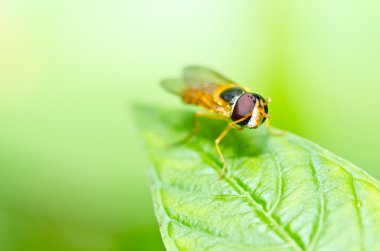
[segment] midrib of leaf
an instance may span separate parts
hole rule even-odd
[[[152,194],[154,194],[157,200],[161,202],[159,204],[161,209],[165,214],[165,216],[168,220],[160,224],[167,224],[165,229],[169,229],[170,223],[175,222],[192,230],[199,231],[213,238],[218,238],[222,239],[224,237],[218,236],[203,229],[195,227],[193,225],[185,223],[182,221],[177,219],[170,215],[170,214],[165,207],[163,202],[161,198],[162,184],[158,174],[155,170],[151,170],[151,179],[155,180],[155,187],[156,188],[152,187]],[[285,244],[281,245],[264,247],[256,247],[255,250],[260,251],[273,251],[280,250],[285,248],[294,247],[294,244],[290,242],[289,244]],[[171,250],[179,250],[179,249],[175,241],[171,238],[168,240],[170,244]],[[249,198],[250,197],[249,193],[245,192],[241,196],[245,198]],[[231,183],[227,181],[232,187],[237,188],[239,187],[234,187],[234,183],[232,180]],[[165,235],[171,237],[170,233],[165,230]],[[160,226],[160,229],[163,229],[163,226]],[[294,250],[299,250],[298,248]],[[215,171],[218,172],[218,169]],[[260,205],[257,207],[260,208]],[[253,199],[253,203],[255,203]]]
[[[266,217],[266,219],[270,222],[269,225],[275,228],[280,235],[296,250],[302,251],[303,249],[302,244],[287,231],[274,219],[270,213],[266,212],[260,204],[256,202],[252,195],[242,186],[236,180],[234,177],[227,173],[223,178],[233,189],[246,198],[251,206],[256,210]],[[216,165],[216,163],[208,156],[202,153],[202,157],[216,172],[218,175],[220,172],[220,167]]]
[[[303,250],[298,244],[279,224],[263,209],[261,205],[256,202],[249,193],[245,190],[236,182],[230,177],[225,176],[226,182],[234,189],[240,193],[240,195],[248,200],[250,205],[254,207],[258,211],[264,215],[268,215],[268,219],[273,221],[272,226],[278,228],[280,235],[283,231],[285,237],[290,243],[286,244],[274,246],[262,247],[255,247],[255,250],[260,251],[273,251],[280,250],[286,248],[294,248],[294,250]],[[175,222],[192,230],[199,231],[213,238],[218,238],[223,239],[223,238],[203,229],[194,226],[177,219],[170,215],[170,214],[165,207],[162,201],[160,192],[162,188],[162,184],[155,170],[151,174],[151,178],[155,180],[156,184],[156,190],[155,192],[152,186],[152,193],[155,194],[157,200],[161,202],[159,204],[161,208],[165,213],[165,215],[169,220],[165,222],[167,230],[169,228],[170,223]],[[211,160],[212,166],[215,167],[215,170],[218,174],[219,168],[212,161],[208,156],[202,156],[206,162]],[[179,250],[177,245],[175,241],[171,238],[170,239],[171,247]],[[166,230],[164,234],[170,237],[170,233]],[[162,229],[162,226],[159,227]]]

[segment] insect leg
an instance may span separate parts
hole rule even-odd
[[[205,113],[197,111],[194,116],[194,126],[192,132],[191,131],[192,136],[193,136],[198,133],[199,133],[199,127],[200,129],[199,122],[199,117],[209,118],[214,119],[224,120],[225,118],[219,115],[215,114]]]
[[[259,103],[260,101],[260,106],[258,108],[260,112],[262,115],[263,116],[268,119],[270,116],[269,117],[269,113],[266,112],[264,108],[264,106],[265,106],[269,103],[271,102],[271,98],[269,96],[268,99],[265,101],[260,100]]]
[[[243,130],[245,128],[243,127],[237,127],[236,124],[237,124],[251,116],[251,112],[249,115],[242,118],[238,120],[230,122],[222,132],[215,140],[215,143],[218,154],[222,162],[223,166],[219,177],[220,180],[224,175],[226,167],[226,165],[224,157],[220,149],[219,144],[222,139],[226,136],[231,129],[239,130]]]
[[[281,136],[285,134],[286,132],[287,131],[279,130],[274,130],[270,123],[270,118],[268,117],[267,116],[266,123],[267,124],[269,133],[273,134],[274,135]]]
[[[229,125],[228,125],[219,136],[215,139],[215,143],[217,151],[223,165],[223,167],[219,176],[219,180],[220,179],[224,176],[225,168],[226,170],[226,165],[224,157],[220,149],[219,144],[220,142],[227,134],[233,127],[232,127]]]
[[[263,116],[264,117],[267,119],[271,118],[270,117],[270,115],[264,111],[261,112],[261,113]]]
[[[239,127],[235,125],[236,123],[231,124],[233,123],[229,123],[229,126],[234,129],[240,131],[244,129],[246,127],[239,126],[241,127]]]
[[[224,120],[225,118],[217,114],[204,113],[204,112],[197,111],[194,115],[194,124],[193,128],[185,138],[181,140],[176,144],[179,144],[184,143],[188,141],[193,137],[199,133],[200,126],[199,119],[201,117],[215,119]]]

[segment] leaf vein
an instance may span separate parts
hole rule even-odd
[[[360,250],[364,250],[363,247],[363,232],[362,234],[363,225],[361,217],[361,211],[359,206],[359,202],[358,198],[357,191],[355,184],[355,178],[352,173],[351,173],[339,163],[334,159],[326,157],[320,153],[319,157],[325,159],[330,162],[334,164],[338,167],[344,172],[349,175],[353,194],[353,205],[355,209],[357,217],[357,223],[359,227],[359,244],[361,245]],[[303,142],[301,143],[297,143],[291,140],[291,142],[292,142],[308,151],[310,154],[314,154],[313,153],[308,146],[306,146]],[[320,148],[319,146],[315,144],[316,148],[321,152]],[[366,181],[364,182],[369,182],[365,179],[361,178],[360,179]],[[377,188],[378,190],[377,186],[373,185]]]
[[[299,250],[297,251],[303,250],[303,244],[298,241],[293,235],[293,234],[286,229],[282,227],[279,223],[274,217],[264,210],[261,204],[257,202],[251,194],[245,189],[246,185],[244,184],[243,186],[238,183],[233,176],[230,176],[227,172],[223,178],[229,185],[239,193],[243,195],[247,198],[248,204],[252,206],[255,210],[262,214],[270,223],[270,225],[275,228],[280,235],[295,249],[293,250]],[[201,152],[201,155],[206,162],[217,172],[220,172],[220,167],[211,159],[205,154]]]
[[[284,191],[283,177],[283,173],[281,164],[278,159],[276,155],[271,156],[273,157],[276,167],[278,175],[277,176],[277,183],[278,181],[277,190],[276,198],[275,202],[272,207],[268,212],[269,215],[271,215],[277,208],[279,204]]]
[[[356,211],[359,228],[358,230],[359,232],[359,236],[360,250],[365,250],[363,247],[363,224],[361,216],[360,203],[358,198],[357,189],[355,183],[354,177],[350,174],[351,179],[350,179],[353,192],[354,202],[353,200],[354,207]]]
[[[360,177],[360,178],[355,177],[355,178],[360,179],[368,183],[372,184],[372,186],[377,189],[376,190],[380,191],[380,186],[379,181],[376,180],[369,176],[365,171],[350,163],[330,152],[322,148],[318,145],[312,142],[306,141],[300,137],[295,135],[291,135],[291,137],[287,137],[288,140],[293,143],[303,148],[311,153],[314,151],[315,152],[319,152],[321,156],[325,157],[324,158],[338,166],[347,173],[349,173],[352,177],[353,175],[339,162],[343,161],[349,165],[355,170],[359,171],[363,176],[363,174],[372,179],[372,180],[365,179],[364,177]],[[293,139],[292,138],[298,139],[297,140],[297,141]],[[313,149],[310,149],[312,145]],[[328,155],[328,157],[325,156]]]
[[[318,221],[316,222],[316,226],[313,227],[313,232],[310,239],[309,250],[314,250],[316,244],[319,239],[319,237],[322,232],[323,226],[325,222],[325,199],[320,180],[318,173],[315,167],[315,155],[311,155],[311,163],[309,163],[312,173],[312,177],[314,177],[318,189],[319,205],[319,212]]]

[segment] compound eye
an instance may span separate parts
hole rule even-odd
[[[231,115],[231,119],[234,121],[238,120],[246,116],[253,111],[253,110],[255,106],[256,98],[253,94],[249,93],[248,93],[241,95],[237,101],[236,102],[233,111]],[[243,121],[242,120],[242,124],[246,124],[244,123],[243,122],[248,122],[248,121],[250,117]]]

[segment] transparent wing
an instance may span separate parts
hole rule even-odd
[[[187,84],[193,88],[200,89],[212,89],[220,85],[232,84],[235,83],[235,82],[208,68],[199,66],[189,66],[184,69],[183,74],[183,78],[186,83]]]
[[[161,80],[161,85],[168,91],[174,94],[179,95],[181,96],[188,87],[184,80],[178,79],[166,79],[162,81]]]
[[[168,79],[161,81],[161,85],[167,90],[172,93],[182,96],[186,90],[203,91],[201,92],[212,94],[217,87],[221,85],[231,84],[235,84],[234,82],[214,71],[205,67],[197,66],[189,66],[184,69],[183,74],[183,79]]]

